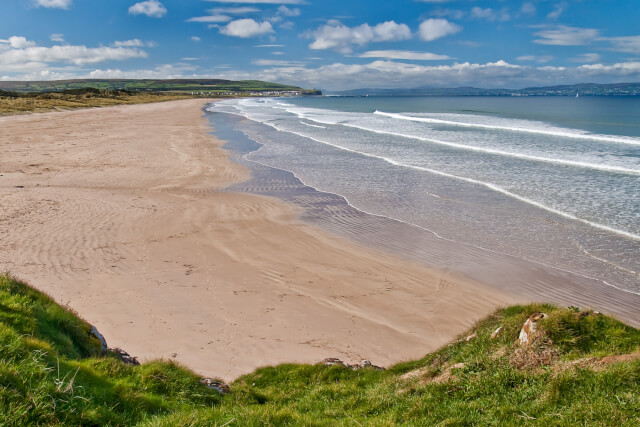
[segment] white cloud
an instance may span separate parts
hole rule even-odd
[[[598,39],[600,40],[607,41],[612,44],[611,50],[622,52],[637,54],[640,54],[640,36],[625,36],[621,37],[611,37]]]
[[[156,46],[156,42],[145,42],[139,39],[130,39],[132,40],[120,41],[115,41],[112,46],[119,47],[152,47]]]
[[[231,22],[224,27],[220,28],[220,33],[229,36],[244,38],[247,38],[262,35],[274,32],[271,23],[265,22],[260,23],[252,19],[239,19]]]
[[[526,2],[524,3],[523,3],[521,8],[520,11],[522,14],[529,15],[534,15],[536,12],[536,8],[534,4],[530,2]]]
[[[233,79],[257,79],[331,90],[338,90],[367,87],[384,88],[425,86],[425,82],[433,86],[456,87],[462,86],[518,88],[522,87],[577,83],[586,81],[601,82],[620,82],[640,79],[640,62],[630,62],[611,65],[594,64],[575,67],[558,67],[548,66],[536,67],[510,64],[502,60],[483,64],[466,62],[449,65],[436,65],[430,66],[389,61],[376,61],[361,65],[336,63],[315,68],[297,67],[272,68],[250,73],[238,72],[228,72],[218,77]]]
[[[13,37],[9,37],[8,42],[11,48],[18,49],[22,49],[34,46],[36,45],[35,42],[29,41],[24,37],[18,36],[11,36]]]
[[[564,46],[585,45],[598,38],[599,33],[598,29],[580,28],[564,26],[557,26],[557,27],[536,32],[533,34],[541,38],[532,41],[539,44]]]
[[[446,60],[451,58],[445,55],[440,55],[427,52],[419,52],[396,50],[379,50],[377,51],[370,51],[360,54],[359,57],[366,58],[383,58],[390,59],[413,60]]]
[[[598,62],[601,60],[601,56],[599,54],[595,53],[586,53],[579,56],[568,59],[572,62],[585,63],[593,63]]]
[[[222,3],[234,3],[255,4],[305,4],[304,0],[206,0],[206,1]]]
[[[68,9],[71,4],[72,4],[72,0],[34,0],[34,5],[37,7],[53,8]]]
[[[278,13],[283,15],[286,16],[292,17],[299,16],[300,14],[300,9],[296,8],[291,9],[283,5],[282,5],[278,7]]]
[[[200,42],[201,40],[201,38],[197,36],[193,36],[192,35],[191,40],[195,42]]]
[[[148,0],[134,4],[128,9],[129,13],[134,15],[143,14],[149,17],[160,18],[164,16],[167,12],[167,10],[162,3],[157,0]]]
[[[106,47],[90,48],[80,45],[76,46],[68,45],[55,45],[51,47],[36,46],[34,42],[29,41],[22,37],[13,36],[8,39],[6,48],[0,49],[0,71],[9,72],[39,72],[49,67],[49,64],[71,64],[78,66],[112,60],[124,60],[134,58],[146,57],[147,53],[138,48],[126,47]]]
[[[566,2],[562,2],[555,5],[553,11],[550,12],[547,16],[548,19],[558,19],[560,16],[564,11],[567,6]]]
[[[451,9],[446,9],[438,8],[431,12],[431,15],[434,16],[441,18],[446,17],[453,19],[457,19],[458,20],[464,18],[465,14],[465,12],[461,10]]]
[[[50,40],[54,42],[58,42],[61,43],[65,41],[64,39],[64,35],[62,34],[51,34],[50,36]]]
[[[448,35],[455,34],[461,31],[463,29],[459,25],[452,23],[445,19],[429,19],[424,21],[420,24],[419,31],[420,38],[424,41],[432,41]]]
[[[125,70],[115,69],[109,69],[105,70],[97,69],[81,77],[98,79],[121,78],[142,79],[146,78],[151,79],[169,79],[191,77],[201,77],[190,72],[196,71],[197,67],[190,64],[164,64],[152,69]]]
[[[398,24],[394,21],[388,21],[372,26],[366,23],[356,27],[348,27],[336,20],[332,20],[315,30],[306,33],[304,36],[315,39],[308,47],[315,50],[333,49],[343,53],[351,53],[353,44],[361,46],[371,42],[394,41],[405,40],[411,38],[411,32],[409,28],[406,24]]]
[[[261,60],[256,60],[252,62],[252,64],[262,66],[268,66],[289,67],[301,67],[306,63],[298,61],[293,61],[277,60],[259,59]]]
[[[550,61],[554,59],[554,57],[553,56],[545,55],[540,56],[530,55],[525,55],[515,58],[519,61],[532,61],[541,63],[545,63]]]
[[[210,9],[206,11],[212,14],[242,14],[258,12],[261,10],[253,7],[220,7],[216,8]]]
[[[222,23],[231,21],[232,19],[231,17],[224,15],[210,15],[208,16],[194,17],[187,20],[187,22],[194,22],[215,23]]]
[[[495,11],[490,8],[483,9],[479,7],[473,7],[470,14],[471,18],[478,19],[483,19],[492,22],[497,21],[504,22],[512,19],[507,9],[504,8],[499,11]]]

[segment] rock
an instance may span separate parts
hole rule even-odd
[[[200,383],[204,385],[208,388],[215,390],[221,394],[226,394],[230,393],[230,386],[222,381],[214,379],[208,378],[201,378]]]
[[[119,348],[109,348],[108,347],[107,352],[114,354],[124,363],[128,365],[135,366],[141,365],[140,364],[135,356],[133,357],[123,350]]]
[[[366,368],[377,370],[384,370],[384,368],[374,365],[368,360],[363,360],[358,364],[347,364],[339,359],[337,358],[328,358],[319,363],[328,366],[334,366],[336,365],[345,367],[355,371]]]
[[[476,338],[478,336],[477,333],[474,333],[470,335],[465,338],[464,341],[468,342],[469,341],[472,339]]]
[[[500,326],[491,334],[491,339],[493,339],[497,338],[499,334],[500,334],[504,327]]]
[[[536,323],[541,319],[548,317],[548,315],[541,313],[533,313],[527,320],[524,324],[521,330],[519,335],[518,342],[521,345],[528,345],[532,343],[536,335]]]
[[[91,325],[91,334],[99,340],[101,344],[101,352],[103,353],[107,351],[108,347],[108,346],[104,337],[97,329],[95,326]]]
[[[338,365],[346,367],[347,365],[339,359],[335,358],[326,358],[320,363],[326,366],[331,366]]]

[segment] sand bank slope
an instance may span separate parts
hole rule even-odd
[[[2,118],[0,124],[0,270],[6,270],[45,291],[97,326],[112,346],[120,346],[143,359],[163,357],[176,359],[201,373],[231,379],[262,365],[286,362],[314,362],[333,356],[356,362],[363,357],[382,365],[421,355],[441,345],[495,307],[513,302],[514,298],[445,272],[438,271],[364,248],[297,221],[298,209],[271,198],[216,191],[221,187],[247,178],[247,170],[229,161],[220,141],[208,134],[210,129],[202,113],[203,100],[191,100]]]

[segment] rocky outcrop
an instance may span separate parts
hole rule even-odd
[[[107,353],[113,354],[118,358],[124,363],[131,366],[136,366],[140,365],[140,364],[136,357],[131,356],[125,351],[119,348],[107,348]]]
[[[520,332],[518,340],[519,344],[524,346],[532,344],[535,340],[537,336],[537,328],[536,323],[541,319],[548,317],[545,313],[533,313],[525,322]]]
[[[209,378],[201,378],[200,383],[204,385],[208,388],[215,390],[221,394],[227,394],[231,391],[229,385],[220,380]]]
[[[355,364],[351,365],[344,362],[337,358],[328,358],[319,363],[328,366],[340,366],[348,368],[355,371],[366,368],[370,369],[379,370],[384,370],[384,368],[374,365],[368,360],[362,360],[359,364]]]

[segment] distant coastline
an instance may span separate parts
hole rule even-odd
[[[608,96],[640,96],[640,83],[597,84],[593,83],[583,83],[579,84],[539,87],[531,87],[519,89],[495,88],[497,89],[469,87],[447,88],[430,87],[410,88],[366,88],[343,91],[328,91],[327,95],[340,96],[405,96],[409,97],[418,96],[487,96],[491,97],[564,96]]]

